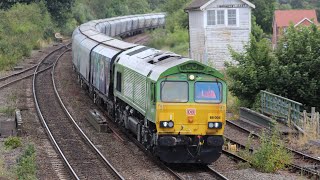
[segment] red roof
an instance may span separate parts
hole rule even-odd
[[[277,27],[287,27],[289,26],[291,22],[295,25],[300,22],[306,18],[312,21],[316,24],[318,24],[316,12],[315,10],[276,10],[275,13],[275,19]]]

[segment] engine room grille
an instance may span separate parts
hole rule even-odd
[[[124,89],[124,96],[131,100],[133,102],[137,105],[143,109],[147,108],[146,107],[146,77],[135,72],[129,69],[125,68],[124,71],[124,85],[123,83]]]

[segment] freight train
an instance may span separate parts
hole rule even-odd
[[[73,64],[81,84],[87,88],[95,103],[101,104],[107,112],[109,117],[119,125],[131,132],[143,146],[166,163],[196,163],[209,164],[218,159],[221,154],[224,142],[223,134],[226,123],[226,113],[227,87],[222,74],[215,69],[198,62],[171,52],[166,52],[144,46],[121,41],[118,37],[129,36],[142,31],[165,26],[165,14],[161,13],[120,17],[91,21],[76,28],[72,37],[72,46]]]

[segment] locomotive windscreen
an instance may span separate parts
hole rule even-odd
[[[222,87],[221,83],[213,82],[196,82],[195,85],[195,101],[198,102],[218,103],[222,102],[221,101],[221,91]]]

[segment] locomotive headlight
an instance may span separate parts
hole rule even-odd
[[[208,122],[208,128],[211,129],[221,129],[222,127],[222,123],[220,122]]]
[[[163,122],[163,126],[166,127],[168,126],[168,122]]]
[[[193,75],[189,75],[189,80],[193,80],[191,81],[195,80],[195,76]]]
[[[172,128],[174,125],[173,121],[169,121],[168,124],[169,128]]]
[[[172,121],[160,121],[160,127],[163,128],[173,128],[174,126],[174,122]]]

